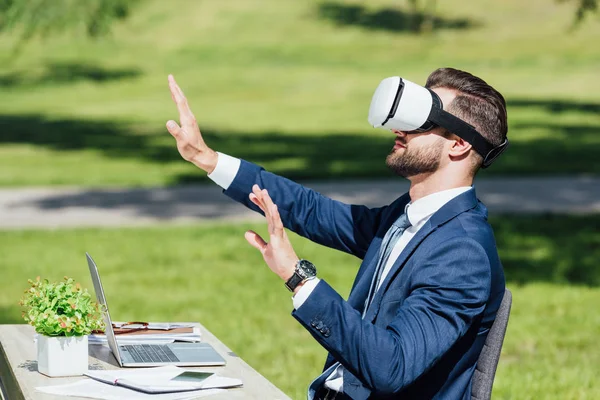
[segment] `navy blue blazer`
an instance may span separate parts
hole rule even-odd
[[[322,279],[304,304],[292,314],[329,353],[324,369],[338,361],[345,367],[343,391],[354,399],[470,399],[472,378],[478,357],[505,292],[505,280],[485,206],[477,200],[474,188],[453,199],[436,212],[411,240],[396,261],[375,296],[363,319],[362,313],[383,237],[391,225],[403,212],[410,199],[407,193],[386,207],[376,208],[341,203],[242,160],[240,169],[225,194],[252,209],[261,212],[248,198],[253,184],[266,188],[278,208],[285,227],[317,243],[349,253],[363,259],[347,302]],[[322,376],[309,387],[309,397],[325,381]],[[328,268],[315,261],[319,268]]]

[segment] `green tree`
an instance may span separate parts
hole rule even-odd
[[[414,18],[413,24],[416,31],[420,32],[433,30],[432,29],[435,13],[436,4],[437,0],[407,0],[409,7]],[[554,0],[560,3],[574,3],[576,6],[573,27],[576,27],[588,15],[598,11],[598,0]]]
[[[116,20],[128,17],[131,7],[138,0],[0,0],[0,32],[17,32],[23,42],[35,36],[43,37],[53,33],[62,32],[68,30],[81,30],[91,37],[95,37],[107,33],[111,24]]]
[[[413,18],[412,24],[413,28],[416,32],[428,32],[433,30],[433,23],[435,15],[436,0],[408,0],[408,4]]]
[[[572,3],[577,3],[577,8],[575,14],[575,24],[580,23],[587,15],[597,11],[598,9],[598,0],[557,0],[561,3],[569,2]]]

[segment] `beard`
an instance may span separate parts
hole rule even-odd
[[[431,146],[424,148],[410,148],[410,145],[405,144],[404,151],[394,150],[386,157],[386,165],[396,174],[406,178],[425,173],[431,173],[436,171],[439,167],[444,144],[442,137]]]

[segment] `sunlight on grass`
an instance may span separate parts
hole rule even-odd
[[[0,323],[21,323],[17,301],[27,286],[26,281],[39,275],[51,279],[61,279],[63,275],[71,276],[91,288],[84,253],[89,251],[97,262],[114,319],[185,320],[200,321],[246,361],[276,385],[294,398],[301,399],[309,382],[320,373],[326,353],[290,315],[292,307],[290,295],[281,282],[264,264],[261,255],[244,241],[243,232],[251,228],[264,235],[265,231],[263,224],[245,224],[113,229],[86,229],[51,231],[0,231],[0,241],[2,280],[0,284]],[[600,396],[600,387],[597,382],[600,360],[597,339],[600,334],[600,314],[594,311],[600,300],[600,271],[596,262],[600,257],[600,235],[594,227],[600,225],[600,217],[505,217],[492,219],[509,286],[513,293],[513,308],[494,389],[494,399],[592,399]],[[352,256],[326,249],[293,235],[292,240],[298,254],[315,262],[321,275],[346,298],[360,261]]]
[[[207,141],[218,150],[247,158],[292,178],[388,177],[383,161],[391,146],[390,136],[369,127],[365,117],[375,85],[385,76],[399,74],[421,84],[432,70],[441,66],[455,66],[482,76],[508,98],[511,148],[486,174],[600,173],[600,165],[596,160],[600,145],[599,59],[596,48],[588,41],[600,33],[600,26],[591,19],[572,32],[567,32],[573,13],[573,5],[544,0],[530,2],[485,0],[465,6],[457,0],[437,2],[438,28],[420,36],[410,30],[410,16],[404,4],[382,0],[279,2],[274,0],[207,2],[145,0],[133,11],[131,19],[116,25],[112,35],[96,42],[74,34],[30,42],[15,58],[10,51],[14,38],[0,37],[0,86],[1,90],[0,186],[61,185],[163,185],[205,180],[182,163],[163,123],[177,115],[166,87],[166,75],[173,72],[184,89],[204,131],[213,133]],[[327,141],[333,135],[346,136],[345,140]]]

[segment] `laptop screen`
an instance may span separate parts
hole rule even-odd
[[[108,307],[101,282],[97,267],[90,255],[86,251],[86,256],[94,288],[96,294],[97,302],[105,308],[104,316],[105,324],[106,324],[105,333],[109,347],[120,365],[121,365],[121,358],[113,329]]]

